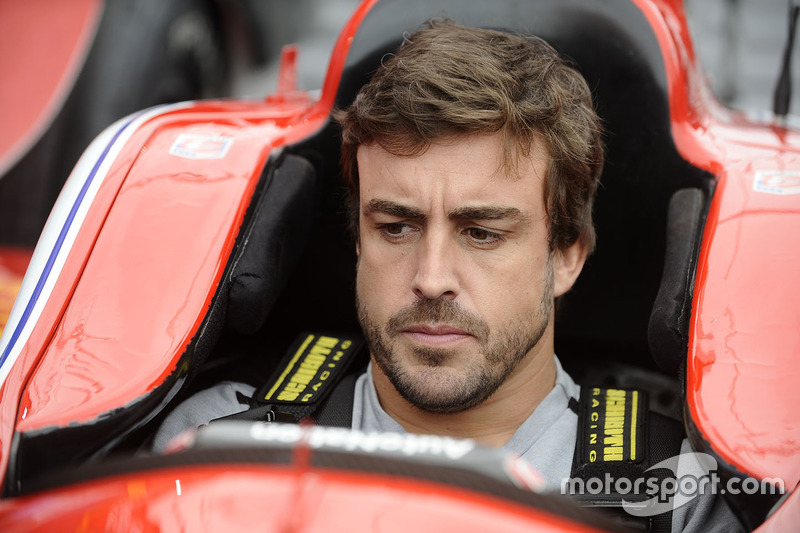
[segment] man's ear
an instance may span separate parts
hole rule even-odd
[[[565,249],[553,252],[554,268],[554,277],[553,296],[556,298],[570,290],[581,272],[588,255],[588,248],[577,240],[573,245]]]
[[[360,238],[357,238],[355,244],[355,249],[357,257],[360,257]]]

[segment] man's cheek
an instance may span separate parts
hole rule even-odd
[[[370,308],[373,312],[377,310],[375,306],[376,303],[380,304],[384,297],[380,274],[377,269],[362,257],[357,267],[356,286],[361,301]]]

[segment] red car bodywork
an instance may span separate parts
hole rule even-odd
[[[95,195],[78,228],[61,241],[71,243],[60,267],[42,287],[43,301],[30,306],[31,325],[0,389],[0,472],[7,473],[17,437],[49,428],[91,422],[148,394],[179,368],[181,356],[201,325],[221,279],[254,190],[270,153],[318,132],[329,117],[349,47],[360,22],[377,1],[367,0],[359,7],[337,41],[320,99],[293,90],[288,67],[280,91],[261,102],[199,102],[164,110],[115,134],[130,135],[120,147]],[[697,66],[681,0],[633,0],[651,25],[660,45],[667,73],[672,134],[678,151],[688,162],[715,175],[716,184],[703,235],[694,288],[686,376],[686,415],[698,434],[720,458],[746,476],[782,479],[788,492],[800,481],[800,392],[795,376],[800,372],[800,249],[792,236],[800,234],[800,207],[796,195],[800,170],[800,134],[777,125],[754,125],[720,107],[709,93]],[[195,467],[173,472],[149,472],[62,488],[0,503],[0,522],[25,530],[56,523],[74,529],[107,527],[112,513],[124,513],[118,525],[189,526],[200,520],[248,519],[266,525],[260,502],[271,501],[276,531],[298,517],[297,531],[318,531],[352,519],[336,498],[353,498],[364,512],[364,530],[385,504],[399,498],[415,506],[437,497],[429,527],[463,518],[463,530],[514,530],[515,525],[534,523],[558,531],[578,527],[505,503],[422,483],[392,481],[377,491],[369,475],[317,473],[302,482],[281,468],[244,469]],[[223,157],[186,159],[169,155],[179,135],[189,133],[202,139],[223,138],[231,141]],[[758,531],[778,531],[800,521],[800,496],[795,492]],[[174,480],[180,478],[185,486],[201,486],[207,497],[177,498]],[[305,490],[324,492],[323,507],[311,511],[303,505]],[[159,261],[143,261],[140,250],[147,250]],[[345,496],[337,496],[340,484],[349,486]],[[220,510],[204,510],[209,501]],[[269,477],[269,489],[258,483]]]
[[[57,525],[60,530],[106,531],[111,530],[164,531],[242,531],[254,528],[264,531],[301,531],[309,533],[331,531],[383,531],[387,532],[426,531],[499,531],[586,532],[598,530],[544,512],[448,486],[400,478],[332,470],[318,470],[311,473],[267,465],[245,468],[223,464],[207,467],[168,470],[137,475],[135,479],[109,479],[80,486],[80,504],[74,500],[75,489],[54,492],[31,499],[22,498],[9,504],[0,518],[0,526],[7,530],[17,527],[23,530]],[[37,519],[31,516],[35,507]]]

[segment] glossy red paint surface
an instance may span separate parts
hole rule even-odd
[[[687,402],[692,420],[710,446],[721,458],[742,472],[759,477],[781,477],[790,489],[800,478],[800,390],[794,377],[800,372],[800,278],[797,274],[800,261],[800,247],[792,245],[800,231],[800,195],[778,195],[753,190],[757,171],[800,171],[800,135],[776,127],[756,126],[723,109],[714,100],[693,58],[686,21],[676,2],[671,6],[666,2],[657,9],[663,16],[663,23],[655,24],[667,63],[673,132],[677,148],[688,161],[717,175],[718,180],[706,226],[697,272],[687,367]]]
[[[132,402],[161,383],[176,368],[178,360],[204,318],[226,263],[254,189],[271,147],[283,144],[290,128],[282,127],[279,112],[269,119],[247,115],[253,110],[242,105],[238,118],[236,105],[226,107],[224,117],[211,110],[207,119],[200,108],[163,116],[143,144],[109,211],[70,300],[20,403],[22,414],[17,430],[22,432],[53,425],[90,421],[107,411]],[[211,159],[189,159],[169,153],[177,146],[192,146],[180,140],[190,134],[191,139],[224,139],[230,145],[223,157]],[[298,103],[284,109],[292,117],[299,115],[308,104]]]
[[[99,189],[94,202],[72,247],[59,277],[39,319],[34,326],[28,341],[23,346],[19,357],[0,389],[0,464],[0,468],[5,478],[7,470],[13,434],[19,414],[20,397],[32,373],[40,359],[81,276],[81,273],[108,212],[131,164],[138,154],[138,148],[150,134],[152,125],[145,124],[132,138],[113,164],[103,184]]]
[[[757,477],[781,477],[790,489],[800,480],[800,392],[795,377],[800,371],[800,278],[797,274],[800,261],[800,247],[792,245],[800,231],[800,195],[774,195],[753,190],[757,171],[800,171],[800,135],[775,126],[750,124],[736,113],[723,109],[713,97],[695,59],[681,1],[636,2],[651,23],[662,48],[667,73],[673,136],[678,150],[686,160],[718,177],[712,207],[707,220],[697,272],[691,323],[687,370],[687,402],[692,422],[701,434],[700,448],[707,446],[739,471]]]
[[[20,531],[205,531],[322,533],[339,531],[356,532],[406,533],[410,531],[510,532],[573,532],[598,530],[540,511],[480,494],[437,484],[401,478],[328,470],[296,471],[286,467],[223,465],[146,472],[82,484],[79,491],[62,489],[0,503],[0,529]]]
[[[315,111],[327,115],[333,107],[347,56],[348,51],[359,26],[364,18],[370,10],[379,0],[363,0],[357,8],[340,33],[333,50],[324,82],[322,94]]]
[[[759,477],[781,477],[791,489],[800,477],[800,392],[795,379],[799,369],[800,279],[797,275],[798,249],[789,245],[800,232],[800,208],[797,195],[779,196],[752,191],[756,170],[775,169],[775,160],[754,159],[740,165],[730,165],[720,180],[706,228],[697,278],[687,374],[687,399],[694,422],[719,455],[745,473]],[[800,156],[781,157],[784,168],[800,170]]]
[[[102,7],[101,0],[72,0],[68,2],[53,2],[46,0],[0,0],[0,71],[4,80],[0,85],[0,115],[3,119],[3,126],[0,130],[0,175],[18,159],[38,138],[56,114],[71,87],[91,42]]]

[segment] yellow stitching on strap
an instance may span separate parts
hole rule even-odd
[[[634,461],[636,458],[636,422],[637,418],[638,396],[638,391],[632,391],[632,405],[631,438],[631,461]]]

